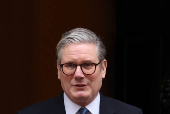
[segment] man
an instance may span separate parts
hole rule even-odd
[[[82,28],[76,28],[64,34],[61,39],[57,46],[57,55],[58,59],[57,60],[58,78],[61,82],[61,86],[64,92],[58,96],[54,98],[35,104],[31,106],[18,111],[18,114],[142,114],[142,112],[139,108],[126,104],[122,102],[102,95],[99,91],[102,85],[102,81],[105,77],[106,72],[107,64],[105,57],[106,52],[105,47],[102,42],[92,31]]]

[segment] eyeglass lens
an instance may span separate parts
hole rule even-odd
[[[77,68],[77,65],[75,64],[69,63],[65,63],[67,64],[63,64],[62,69],[63,73],[67,75],[71,75],[74,74]],[[95,72],[96,66],[94,63],[83,63],[85,64],[81,64],[80,66],[83,73],[88,74],[93,74]]]

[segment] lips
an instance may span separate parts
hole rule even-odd
[[[87,85],[85,84],[76,84],[73,86],[80,87],[85,87]]]

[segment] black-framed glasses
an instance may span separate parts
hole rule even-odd
[[[70,63],[60,64],[60,66],[62,70],[62,72],[66,75],[73,75],[74,74],[76,70],[78,65],[79,65],[81,69],[84,74],[89,75],[94,74],[96,70],[96,66],[100,64],[102,61],[100,61],[100,62],[96,64],[97,63],[90,63],[76,64]]]

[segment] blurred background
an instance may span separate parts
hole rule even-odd
[[[142,108],[144,114],[163,114],[162,110],[164,105],[159,106],[162,102],[160,98],[164,85],[162,82],[167,80],[169,78],[170,70],[170,30],[169,15],[170,5],[169,1],[161,0],[80,0],[47,0],[29,0],[25,1],[21,0],[12,0],[8,1],[3,1],[0,5],[0,22],[1,32],[0,36],[1,68],[1,81],[0,85],[1,95],[1,107],[0,114],[15,114],[20,109],[33,104],[56,96],[62,92],[60,82],[57,77],[55,48],[63,33],[77,27],[87,28],[93,31],[102,38],[107,50],[106,58],[108,61],[108,65],[106,78],[103,81],[103,85],[101,91],[104,95],[115,98],[135,106]]]

